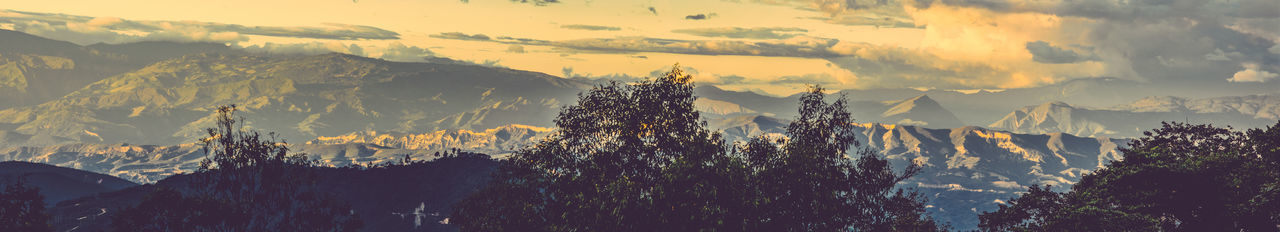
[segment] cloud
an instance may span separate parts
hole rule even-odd
[[[560,3],[560,1],[558,0],[510,0],[511,2],[528,3],[532,3],[539,6],[543,6],[554,3]]]
[[[771,5],[789,6],[804,10],[813,11],[821,16],[808,18],[834,24],[856,26],[874,26],[878,28],[913,28],[918,27],[905,11],[903,2],[896,0],[857,1],[852,0],[753,0],[752,2]]]
[[[746,78],[741,76],[735,75],[726,75],[724,76],[718,76],[717,79],[717,84],[731,85],[736,84],[740,84],[745,83]]]
[[[1077,44],[1092,48],[1091,60],[1099,61],[1105,70],[1100,76],[1111,76],[1140,81],[1162,82],[1173,81],[1204,83],[1219,83],[1224,78],[1236,78],[1244,64],[1255,64],[1260,71],[1273,72],[1280,69],[1280,55],[1269,51],[1280,41],[1280,16],[1280,2],[1272,0],[1170,0],[1166,1],[1052,0],[914,0],[907,4],[915,21],[928,27],[939,47],[986,49],[1001,47],[1012,42],[1028,42],[1026,49],[1042,61],[1063,61],[1058,59],[1048,59],[1051,48],[1033,52],[1030,42],[1041,41],[1054,44]],[[965,37],[964,32],[988,38]]]
[[[794,27],[760,27],[752,28],[730,27],[723,27],[719,28],[706,28],[684,29],[673,30],[672,32],[707,37],[745,38],[754,39],[782,39],[791,38],[796,36],[803,32],[808,32],[808,30]]]
[[[414,46],[408,46],[398,42],[392,42],[386,47],[369,52],[368,56],[372,57],[376,57],[387,60],[402,62],[423,62],[424,57],[434,56],[435,53],[427,49]]]
[[[348,45],[337,42],[319,42],[297,43],[274,43],[268,42],[261,45],[253,45],[239,48],[249,52],[255,53],[277,55],[311,55],[331,53],[336,52],[364,56],[364,49],[357,45]]]
[[[848,71],[851,76],[829,74],[830,79],[817,84],[837,85],[832,88],[901,88],[923,86],[935,86],[941,88],[1019,88],[1039,86],[1076,78],[1090,77],[1102,69],[1099,62],[1080,62],[1069,64],[1044,64],[1033,61],[1024,44],[1014,47],[1025,56],[1001,57],[972,57],[958,56],[931,49],[909,49],[886,45],[878,45],[804,36],[761,42],[714,40],[683,40],[637,37],[599,38],[558,41],[518,38],[500,36],[488,42],[511,44],[543,46],[566,50],[624,54],[646,52],[700,55],[731,55],[808,58],[825,60],[837,67]],[[781,83],[799,84],[801,79],[792,77]],[[462,36],[436,36],[465,39],[475,35]]]
[[[613,81],[623,83],[631,83],[646,80],[644,77],[638,77],[620,73],[600,75],[595,75],[584,73],[575,73],[573,67],[562,67],[562,77],[569,79],[590,83],[603,84]]]
[[[1085,60],[1078,54],[1071,50],[1053,46],[1044,41],[1026,42],[1026,48],[1033,56],[1033,60],[1037,62],[1054,64],[1073,63]]]
[[[233,42],[246,41],[248,35],[278,37],[338,40],[386,40],[399,39],[399,33],[371,26],[330,23],[320,27],[243,26],[245,25],[189,21],[164,21],[132,20],[110,17],[91,17],[74,15],[0,10],[0,24],[10,24],[16,30],[28,33],[81,44],[104,43],[120,43],[149,40],[216,42]]]
[[[1233,82],[1266,82],[1279,76],[1280,74],[1275,73],[1264,70],[1260,70],[1259,65],[1255,64],[1244,64],[1245,69],[1235,73],[1228,81]]]
[[[1143,1],[1087,0],[887,0],[865,1],[837,0],[752,0],[757,3],[797,7],[822,15],[808,18],[835,24],[922,28],[925,33],[918,48],[893,52],[882,59],[840,52],[824,58],[854,74],[860,85],[892,86],[898,83],[940,83],[944,85],[1029,87],[1079,78],[1110,77],[1149,82],[1221,83],[1222,79],[1250,76],[1250,70],[1256,70],[1258,75],[1280,72],[1280,23],[1280,0],[1177,0]],[[1254,64],[1256,69],[1240,69],[1246,64]],[[974,72],[989,76],[970,75]]]
[[[276,55],[313,55],[331,53],[341,53],[362,56],[379,58],[392,61],[403,62],[425,62],[424,57],[432,57],[436,54],[428,49],[415,46],[406,45],[399,42],[391,42],[384,46],[361,46],[354,44],[346,44],[334,41],[325,42],[313,41],[315,42],[297,43],[265,43],[261,45],[254,45],[237,48],[253,53]]]
[[[672,70],[672,66],[663,66],[652,71],[647,75],[650,77],[659,77],[664,76]],[[680,69],[686,74],[697,76],[701,72],[697,68],[690,66],[680,66]]]
[[[836,78],[829,74],[823,73],[817,73],[813,74],[809,74],[798,76],[784,76],[768,82],[771,84],[778,84],[782,85],[791,84],[818,85],[840,84],[840,83]]]
[[[525,49],[523,46],[516,44],[511,44],[506,51],[510,53],[526,53]]]
[[[687,20],[705,20],[710,18],[716,16],[715,12],[710,14],[702,14],[688,15],[684,18]]]
[[[590,25],[574,24],[569,25],[562,25],[561,28],[579,30],[605,31],[618,31],[622,29],[619,27]]]
[[[492,39],[488,36],[483,34],[477,34],[471,35],[463,33],[457,32],[444,32],[446,33],[441,33],[429,36],[429,37],[444,39],[460,40],[477,41],[488,41]]]

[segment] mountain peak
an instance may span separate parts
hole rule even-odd
[[[938,104],[926,94],[921,94],[917,96],[906,100],[906,101],[919,103],[923,103],[932,102],[932,104]]]
[[[927,108],[941,108],[941,105],[926,95],[928,94],[921,94],[921,95],[892,103],[893,107],[883,113],[882,116],[887,117],[897,115],[904,114],[916,109]]]
[[[893,103],[891,108],[883,112],[881,116],[887,122],[898,124],[924,126],[934,128],[950,128],[962,126],[964,125],[953,113],[943,107],[937,102],[930,98],[925,93],[921,95]]]

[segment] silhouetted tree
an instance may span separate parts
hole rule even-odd
[[[915,193],[896,188],[897,183],[918,173],[921,167],[912,164],[901,174],[894,173],[887,160],[879,158],[873,150],[862,149],[858,157],[850,157],[847,152],[857,145],[853,122],[843,97],[829,104],[825,102],[822,88],[814,88],[800,98],[799,115],[787,126],[786,138],[755,137],[742,148],[754,186],[760,193],[752,224],[758,225],[751,231],[837,231],[849,229],[860,231],[931,231],[940,229],[932,219],[924,216],[923,198]]]
[[[910,175],[894,175],[886,163],[872,155],[866,155],[856,164],[843,155],[852,143],[851,120],[842,100],[829,105],[822,101],[822,90],[817,88],[803,98],[800,118],[788,128],[791,139],[774,143],[760,137],[738,150],[726,145],[719,133],[708,129],[695,108],[691,78],[677,67],[662,77],[628,85],[614,83],[598,86],[579,96],[579,104],[565,107],[555,121],[560,130],[534,146],[517,152],[501,163],[492,183],[457,205],[452,221],[466,231],[754,231],[885,228],[899,230],[936,229],[930,219],[921,216],[923,204],[916,195],[903,192],[889,193],[895,183]]]
[[[28,185],[24,178],[20,177],[5,185],[3,192],[0,192],[0,231],[29,231],[33,232],[48,231],[53,231],[48,223],[50,218],[46,213],[43,198],[38,187]]]
[[[980,215],[980,228],[989,231],[1277,231],[1280,227],[1280,123],[1263,129],[1251,129],[1243,133],[1206,125],[1176,123],[1166,123],[1123,149],[1124,158],[1084,177],[1066,193],[1057,193],[1032,186],[1029,193],[1013,199],[998,210]]]
[[[209,157],[202,161],[199,170],[191,175],[190,187],[177,191],[159,190],[137,207],[131,208],[117,215],[113,228],[119,231],[144,231],[148,228],[194,228],[198,230],[233,231],[355,231],[361,227],[361,222],[348,205],[316,191],[315,162],[309,161],[304,154],[289,154],[287,143],[274,139],[274,133],[265,138],[259,133],[240,130],[234,117],[235,105],[218,108],[216,127],[207,129],[209,137],[202,139],[204,150]],[[205,223],[185,223],[194,220]],[[154,231],[168,231],[168,229],[158,229]]]

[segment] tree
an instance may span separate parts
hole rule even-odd
[[[303,231],[355,231],[361,227],[361,221],[346,204],[316,191],[315,163],[302,154],[289,154],[287,143],[274,139],[274,133],[265,138],[260,133],[240,130],[234,117],[235,105],[217,108],[216,127],[207,129],[209,137],[202,139],[204,150],[209,157],[202,161],[199,170],[190,175],[189,188],[162,189],[154,193],[138,206],[124,210],[114,220],[113,228],[118,231]]]
[[[1084,177],[1065,194],[1032,187],[1030,192],[1014,199],[998,210],[980,215],[981,229],[989,231],[1113,231],[1119,230],[1174,231],[1274,231],[1280,228],[1280,139],[1280,122],[1270,127],[1238,132],[1206,125],[1167,123],[1131,143],[1128,148],[1122,149],[1125,158]]]
[[[756,137],[742,149],[754,186],[760,193],[758,212],[752,223],[759,226],[751,230],[768,231],[837,231],[849,228],[859,231],[923,231],[940,230],[932,218],[924,217],[924,206],[922,197],[915,193],[896,188],[898,183],[918,173],[921,167],[912,164],[901,174],[894,173],[887,160],[881,159],[874,151],[867,149],[861,150],[858,157],[850,157],[847,151],[858,145],[852,119],[846,105],[846,99],[842,97],[830,104],[825,103],[822,88],[814,88],[801,97],[799,115],[787,127],[786,138]]]
[[[459,203],[452,218],[464,231],[752,231],[778,229],[800,230],[826,228],[835,229],[890,228],[910,230],[893,222],[918,223],[920,228],[931,226],[933,221],[920,216],[924,206],[914,194],[899,192],[895,195],[887,193],[897,182],[909,175],[894,175],[887,164],[873,155],[864,156],[855,166],[844,154],[852,143],[851,120],[842,99],[829,105],[822,101],[822,90],[817,88],[805,96],[801,109],[802,116],[788,130],[793,139],[782,142],[783,148],[761,137],[740,148],[726,144],[719,133],[708,129],[693,105],[695,100],[691,78],[676,67],[664,76],[628,85],[613,83],[598,86],[579,96],[578,104],[565,107],[555,121],[559,130],[544,140],[502,161],[491,184]],[[802,207],[820,207],[816,212],[802,212]],[[803,176],[773,176],[787,174],[807,174]],[[788,173],[787,168],[803,169]]]
[[[43,231],[53,231],[49,224],[49,216],[45,212],[45,207],[43,198],[38,187],[28,185],[24,179],[20,177],[4,186],[4,192],[0,192],[0,231],[30,231],[34,232]]]

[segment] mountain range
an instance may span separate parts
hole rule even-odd
[[[1054,133],[1061,132],[1084,136],[1129,137],[1139,137],[1145,131],[1158,127],[1162,121],[1171,121],[1203,123],[1240,128],[1255,128],[1269,125],[1280,119],[1280,95],[1253,95],[1196,99],[1189,99],[1169,96],[1144,98],[1130,103],[1104,108],[1094,108],[1074,106],[1063,102],[1052,102],[1034,106],[1028,106],[1010,113],[1000,120],[993,123],[987,127],[1003,129],[1023,133]]]
[[[405,156],[418,160],[432,160],[440,157],[441,153],[454,149],[498,155],[505,154],[540,139],[553,129],[521,125],[508,125],[481,131],[457,130],[443,130],[422,134],[362,132],[332,137],[321,137],[303,144],[291,145],[291,152],[308,154],[311,159],[318,160],[328,166],[339,167],[355,164],[376,164],[401,161]],[[193,143],[167,146],[120,144],[68,144],[39,147],[15,147],[0,149],[0,160],[11,160],[41,163],[112,175],[130,181],[140,183],[153,183],[173,175],[193,172],[198,169],[199,162],[206,157],[201,145]]]

